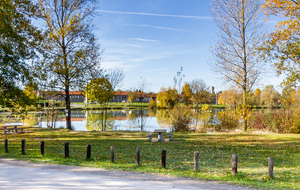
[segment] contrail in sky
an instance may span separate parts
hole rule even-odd
[[[213,20],[213,17],[199,16],[194,16],[182,15],[178,15],[162,14],[149,13],[137,12],[128,12],[118,11],[102,10],[97,10],[98,12],[107,13],[116,14],[120,14],[137,15],[150,16],[167,17],[184,18],[192,19],[205,20]]]

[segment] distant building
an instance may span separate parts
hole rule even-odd
[[[39,97],[40,96],[42,100],[48,100],[61,101],[65,101],[65,93],[64,91],[56,92],[44,91],[40,91],[37,93]],[[86,98],[85,95],[85,93],[81,91],[70,91],[70,99],[71,103],[74,102],[84,102]],[[157,94],[153,94],[137,93],[135,102],[149,102],[151,99],[152,98],[155,102]],[[116,91],[113,99],[112,102],[127,102],[128,96],[128,92],[124,91]]]
[[[210,90],[211,92],[209,93],[214,94],[215,94],[214,87],[215,86],[211,86]]]
[[[136,99],[135,102],[148,102],[152,99],[151,98],[155,101],[156,101],[156,98],[157,94],[149,94],[141,93],[137,93],[136,95]],[[114,93],[116,94],[115,95],[112,101],[113,102],[127,102],[128,96],[129,93],[125,91],[118,91]]]
[[[125,91],[117,91],[117,93],[116,91],[113,99],[112,102],[126,102],[128,98],[128,93]]]
[[[65,92],[63,91],[58,92],[48,91],[40,91],[36,94],[42,98],[42,100],[48,100],[61,101],[65,101]],[[70,96],[70,101],[73,102],[84,102],[85,96],[84,92],[80,91],[71,91],[69,92]]]

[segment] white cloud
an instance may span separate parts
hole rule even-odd
[[[178,15],[162,14],[150,13],[136,12],[132,12],[118,11],[102,10],[96,10],[103,13],[117,14],[121,14],[136,15],[151,16],[166,17],[183,18],[190,19],[207,20],[213,20],[213,17],[201,16],[196,16],[182,15]]]

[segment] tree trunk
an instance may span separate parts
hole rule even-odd
[[[66,129],[72,130],[71,123],[71,108],[70,104],[71,104],[70,100],[70,96],[69,87],[70,86],[66,85],[65,94],[66,92],[65,102],[66,100]]]
[[[248,80],[247,71],[248,71],[247,64],[247,60],[246,43],[246,34],[245,17],[245,4],[244,0],[242,0],[242,31],[243,55],[243,67],[244,73],[243,96],[243,109],[242,113],[243,113],[244,126],[244,130],[247,131],[247,118],[246,120],[247,114],[247,107],[246,107],[248,102],[247,99],[247,89],[248,83],[247,78]]]

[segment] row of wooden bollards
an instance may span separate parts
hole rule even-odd
[[[236,175],[237,174],[238,164],[238,155],[232,155],[232,161],[231,159],[232,165],[232,175]],[[273,170],[274,168],[274,158],[272,157],[268,157],[268,164],[269,176],[271,179],[274,178]]]
[[[236,175],[238,170],[238,155],[232,155],[231,164],[232,162],[232,175]],[[274,177],[273,173],[274,163],[274,158],[269,156],[268,161],[269,177],[272,178]],[[199,152],[194,152],[194,170],[197,171],[199,170]],[[166,150],[162,150],[161,160],[162,168],[166,168],[166,159],[167,157]],[[139,146],[136,150],[137,155],[136,157],[137,165],[140,166],[141,164],[141,156],[140,154],[141,150]],[[110,146],[111,153],[110,158],[111,162],[115,162],[115,150],[114,146]],[[69,158],[69,143],[67,142],[66,141],[64,150],[65,154],[65,158]],[[40,141],[40,147],[41,155],[44,155],[45,151],[45,145],[44,141]],[[87,148],[86,159],[90,159],[91,157],[91,145],[87,145]],[[25,155],[26,154],[25,149],[25,141],[23,138],[22,142],[22,146],[21,150],[23,155]],[[5,152],[8,153],[8,140],[6,139],[5,138],[4,143]]]

